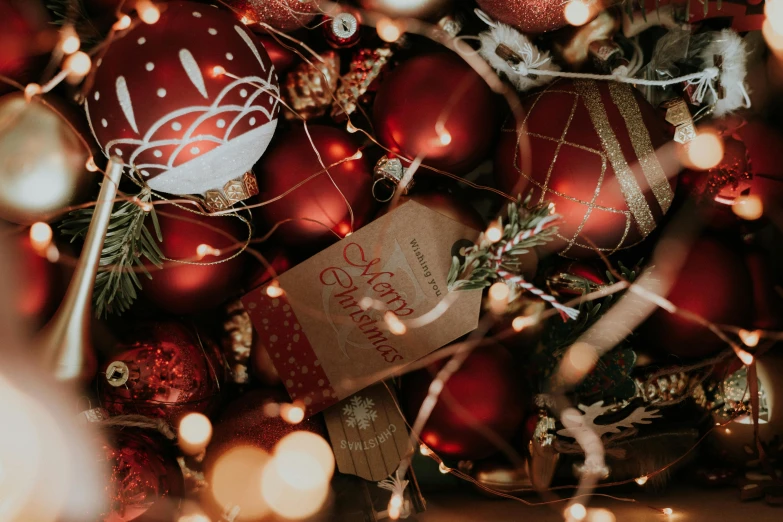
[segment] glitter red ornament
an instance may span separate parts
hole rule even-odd
[[[307,129],[312,140],[312,145],[305,129],[300,127],[280,136],[256,167],[260,182],[259,200],[280,199],[254,210],[254,215],[262,231],[266,231],[276,224],[286,220],[292,220],[282,224],[274,237],[291,246],[321,246],[325,242],[338,239],[367,222],[373,209],[371,193],[371,168],[364,157],[356,157],[361,144],[345,130],[319,125],[308,125]],[[313,143],[324,165],[329,167],[327,175],[313,147]],[[348,206],[353,209],[353,224]]]
[[[561,0],[477,0],[479,7],[489,15],[495,21],[510,25],[525,33],[540,33],[565,27],[568,23],[565,18],[564,9],[566,3]]]
[[[498,125],[495,100],[492,92],[481,77],[457,55],[452,53],[437,53],[418,56],[404,62],[382,80],[373,107],[373,120],[378,140],[394,152],[411,160],[421,155],[425,165],[459,174],[468,172],[484,158],[495,138]]]
[[[249,234],[248,228],[240,219],[230,216],[206,216],[187,211],[171,205],[157,206],[157,215],[163,239],[160,248],[169,261],[165,261],[161,271],[150,266],[152,278],[140,277],[142,284],[142,294],[151,302],[165,311],[176,314],[190,314],[216,308],[239,290],[243,283],[247,262],[246,253],[227,261],[247,239]],[[198,251],[201,245],[212,247],[201,257]],[[185,260],[186,264],[170,260]]]
[[[741,245],[724,243],[714,238],[706,237],[697,240],[692,244],[687,257],[666,297],[678,307],[696,314],[715,324],[728,324],[748,329],[751,325],[754,311],[753,292],[753,283],[740,251]],[[657,353],[665,352],[684,358],[701,358],[713,354],[722,349],[728,349],[728,345],[706,328],[684,318],[659,309],[642,325],[636,338]]]
[[[523,102],[526,128],[518,135],[513,117],[504,127],[496,152],[495,171],[499,188],[509,194],[523,194],[532,190],[534,204],[549,200],[562,218],[559,222],[557,239],[538,248],[546,252],[558,252],[567,257],[597,257],[591,243],[606,254],[637,244],[653,230],[672,202],[676,177],[662,169],[666,162],[658,159],[656,150],[668,141],[664,121],[635,88],[615,82],[577,81],[557,79],[540,92],[528,95]],[[520,139],[528,146],[520,153]]]
[[[175,499],[183,494],[184,488],[182,473],[169,447],[153,432],[147,432],[131,428],[111,428],[106,431],[106,439],[103,445],[104,457],[109,466],[109,475],[106,482],[106,492],[109,502],[108,511],[102,515],[103,522],[129,522],[145,515],[144,520],[172,520],[176,514],[176,501],[168,502],[168,498]]]
[[[140,414],[150,417],[163,418],[174,424],[178,416],[186,412],[208,412],[215,402],[226,376],[226,371],[219,348],[206,336],[178,322],[167,321],[144,323],[138,326],[136,332],[118,346],[120,353],[112,358],[98,377],[98,385],[102,406],[112,415]]]
[[[289,32],[305,26],[318,14],[318,5],[316,0],[228,0],[226,3],[235,10],[242,22],[249,25],[265,23],[280,31]]]
[[[154,24],[138,23],[116,36],[96,64],[85,101],[85,110],[96,138],[107,156],[117,156],[155,190],[175,194],[201,194],[211,207],[223,209],[256,193],[256,186],[252,174],[245,175],[265,150],[276,128],[279,92],[276,75],[271,60],[256,37],[229,12],[202,4],[176,1],[162,5],[160,19]]]
[[[463,417],[458,409],[449,405],[451,400],[484,428],[490,430],[503,439],[508,440],[521,426],[525,417],[527,403],[520,376],[514,369],[514,363],[509,352],[498,344],[477,348],[466,360],[462,366],[446,383],[442,394],[421,434],[421,440],[440,456],[474,460],[489,456],[499,450],[495,445],[472,427],[471,421]],[[409,422],[413,422],[427,394],[433,377],[444,364],[440,363],[426,369],[417,371],[404,377],[401,392],[401,402]]]

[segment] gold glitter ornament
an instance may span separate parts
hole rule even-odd
[[[361,99],[367,92],[371,85],[381,73],[393,54],[392,48],[387,47],[373,49],[361,49],[353,56],[349,65],[349,70],[342,78],[335,95],[336,99],[330,115],[337,121],[343,121],[355,111]]]
[[[248,370],[249,359],[253,342],[253,327],[249,317],[240,301],[234,301],[225,306],[226,317],[223,322],[223,329],[224,333],[221,344],[230,369],[232,382],[239,384],[247,383],[249,379]]]
[[[564,27],[568,24],[565,19],[564,12],[565,2],[561,0],[477,0],[478,6],[496,21],[510,25],[525,33],[540,33],[557,29]]]
[[[241,21],[249,25],[260,23],[265,23],[283,32],[289,32],[305,26],[318,14],[317,0],[230,0],[226,3],[239,15]]]
[[[297,114],[285,113],[287,119],[298,119],[298,115],[306,119],[319,117],[325,114],[333,102],[339,76],[340,60],[338,55],[331,50],[321,54],[322,61],[314,60],[312,65],[305,63],[299,65],[289,72],[286,78],[285,85],[287,101]]]

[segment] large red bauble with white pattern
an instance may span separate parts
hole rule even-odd
[[[107,156],[119,157],[155,190],[175,194],[208,194],[212,189],[221,192],[229,205],[236,201],[243,189],[255,188],[254,179],[243,179],[248,186],[230,186],[231,180],[242,177],[263,154],[276,128],[279,90],[276,74],[270,58],[257,38],[229,12],[208,5],[191,2],[160,3],[161,18],[153,25],[137,22],[127,31],[117,36],[96,64],[85,106],[95,136]]]

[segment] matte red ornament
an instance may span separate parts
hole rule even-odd
[[[48,261],[46,257],[39,254],[33,248],[27,233],[16,237],[18,257],[16,261],[17,274],[16,278],[18,298],[13,300],[14,305],[20,317],[31,324],[42,324],[50,313],[55,310],[59,300],[62,296],[62,289],[59,284],[60,275],[57,265]]]
[[[373,120],[378,140],[394,152],[410,160],[423,155],[425,165],[459,174],[467,173],[483,160],[494,140],[499,125],[495,100],[492,92],[483,79],[458,55],[444,52],[414,57],[401,64],[381,82],[373,108]]]
[[[171,451],[154,433],[131,428],[113,428],[106,431],[106,439],[103,446],[104,457],[109,467],[105,490],[109,501],[108,511],[102,515],[102,522],[128,522],[147,515],[144,520],[173,520],[176,514],[175,502],[167,502],[167,498],[175,498],[183,495],[184,487],[182,473]]]
[[[470,422],[461,416],[457,409],[450,407],[449,401],[456,403],[479,424],[506,440],[510,439],[521,426],[526,414],[526,399],[520,376],[514,369],[514,363],[509,352],[498,344],[476,349],[446,383],[439,400],[421,434],[421,440],[440,456],[475,460],[484,458],[498,451],[497,447],[472,427]],[[405,376],[401,387],[402,405],[409,422],[413,422],[426,396],[433,377],[444,364],[440,363]]]
[[[349,159],[359,151],[360,144],[351,134],[341,129],[319,125],[308,125],[311,143],[304,128],[299,127],[279,137],[257,166],[261,202],[280,197],[280,199],[254,210],[255,217],[264,232],[283,220],[292,220],[282,224],[274,237],[291,246],[319,245],[357,230],[367,222],[374,207],[371,194],[372,172],[370,165],[364,157]],[[327,175],[313,148],[313,143],[325,167],[329,167]],[[353,209],[353,225],[349,206]]]
[[[176,1],[160,5],[161,17],[155,24],[136,23],[127,31],[116,36],[96,64],[84,105],[95,137],[107,156],[117,156],[155,190],[175,194],[201,194],[215,207],[230,205],[255,193],[255,183],[243,177],[264,152],[276,128],[279,92],[276,73],[269,57],[257,38],[229,12],[199,3]]]
[[[714,238],[705,237],[697,240],[690,246],[690,251],[666,298],[678,307],[696,314],[715,324],[727,324],[747,328],[751,326],[754,314],[753,283],[740,251],[741,245],[727,245]],[[706,328],[686,319],[659,309],[642,325],[636,338],[655,352],[665,352],[684,358],[698,358],[708,356],[729,347]]]
[[[46,33],[48,21],[45,10],[36,2],[31,2],[23,0],[5,0],[0,3],[0,18],[2,25],[0,32],[0,74],[7,76],[23,83],[27,81],[34,58],[48,52],[55,43],[46,41]],[[0,82],[0,94],[12,91],[16,89],[5,82]]]
[[[229,0],[225,2],[236,11],[243,22],[250,25],[261,23],[265,23],[280,31],[289,32],[305,26],[319,13],[317,0]]]
[[[479,7],[494,20],[514,27],[525,33],[540,33],[565,27],[568,23],[564,15],[564,8],[567,2],[560,0],[477,0]]]
[[[655,151],[668,141],[665,122],[635,88],[628,85],[612,82],[555,80],[542,91],[527,96],[523,101],[526,129],[517,135],[514,118],[504,126],[496,153],[495,170],[499,188],[509,194],[533,193],[533,203],[551,202],[562,219],[558,224],[557,238],[538,249],[574,258],[598,256],[590,242],[607,255],[640,242],[653,230],[672,202],[676,177],[662,168],[668,163],[658,159]],[[525,146],[520,153],[520,140]]]
[[[281,38],[268,35],[262,34],[257,36],[262,43],[274,66],[278,75],[290,69],[298,60],[297,54],[291,49],[287,48],[277,39]]]
[[[239,218],[228,216],[206,216],[190,212],[171,205],[158,207],[157,214],[163,239],[160,247],[163,255],[172,260],[183,260],[189,262],[165,261],[161,271],[150,267],[152,278],[140,277],[143,295],[151,302],[167,312],[183,315],[213,309],[239,291],[243,283],[248,254],[242,254],[227,261],[219,262],[233,256],[249,236],[248,228]],[[199,259],[198,247],[203,244],[215,249]]]
[[[117,347],[120,353],[114,356],[98,376],[99,390],[102,405],[112,415],[142,414],[151,417],[164,418],[173,423],[185,412],[208,412],[215,403],[226,375],[219,347],[207,337],[176,321],[142,323],[131,336]]]
[[[766,213],[776,212],[783,208],[783,164],[780,160],[780,152],[783,148],[783,135],[779,131],[759,120],[749,122],[737,130],[737,134],[744,144],[747,150],[754,175],[750,194],[760,196]]]

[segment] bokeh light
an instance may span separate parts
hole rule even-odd
[[[700,170],[707,170],[718,165],[723,157],[724,151],[723,142],[720,136],[713,132],[705,131],[698,134],[691,142],[686,145],[686,150],[685,165]]]
[[[212,425],[209,419],[201,413],[191,412],[184,416],[179,423],[178,438],[179,446],[185,454],[192,455],[196,455],[202,452],[208,444],[212,435]]]
[[[253,520],[262,518],[269,513],[269,505],[259,493],[262,487],[262,478],[266,467],[270,460],[270,456],[261,449],[250,446],[239,446],[229,450],[218,458],[208,479],[211,486],[211,493],[218,505],[225,509],[229,509],[238,506],[240,510],[239,520]]]
[[[574,26],[580,26],[585,24],[589,20],[590,14],[590,10],[587,4],[581,0],[572,0],[567,3],[564,9],[564,17],[568,23]]]

